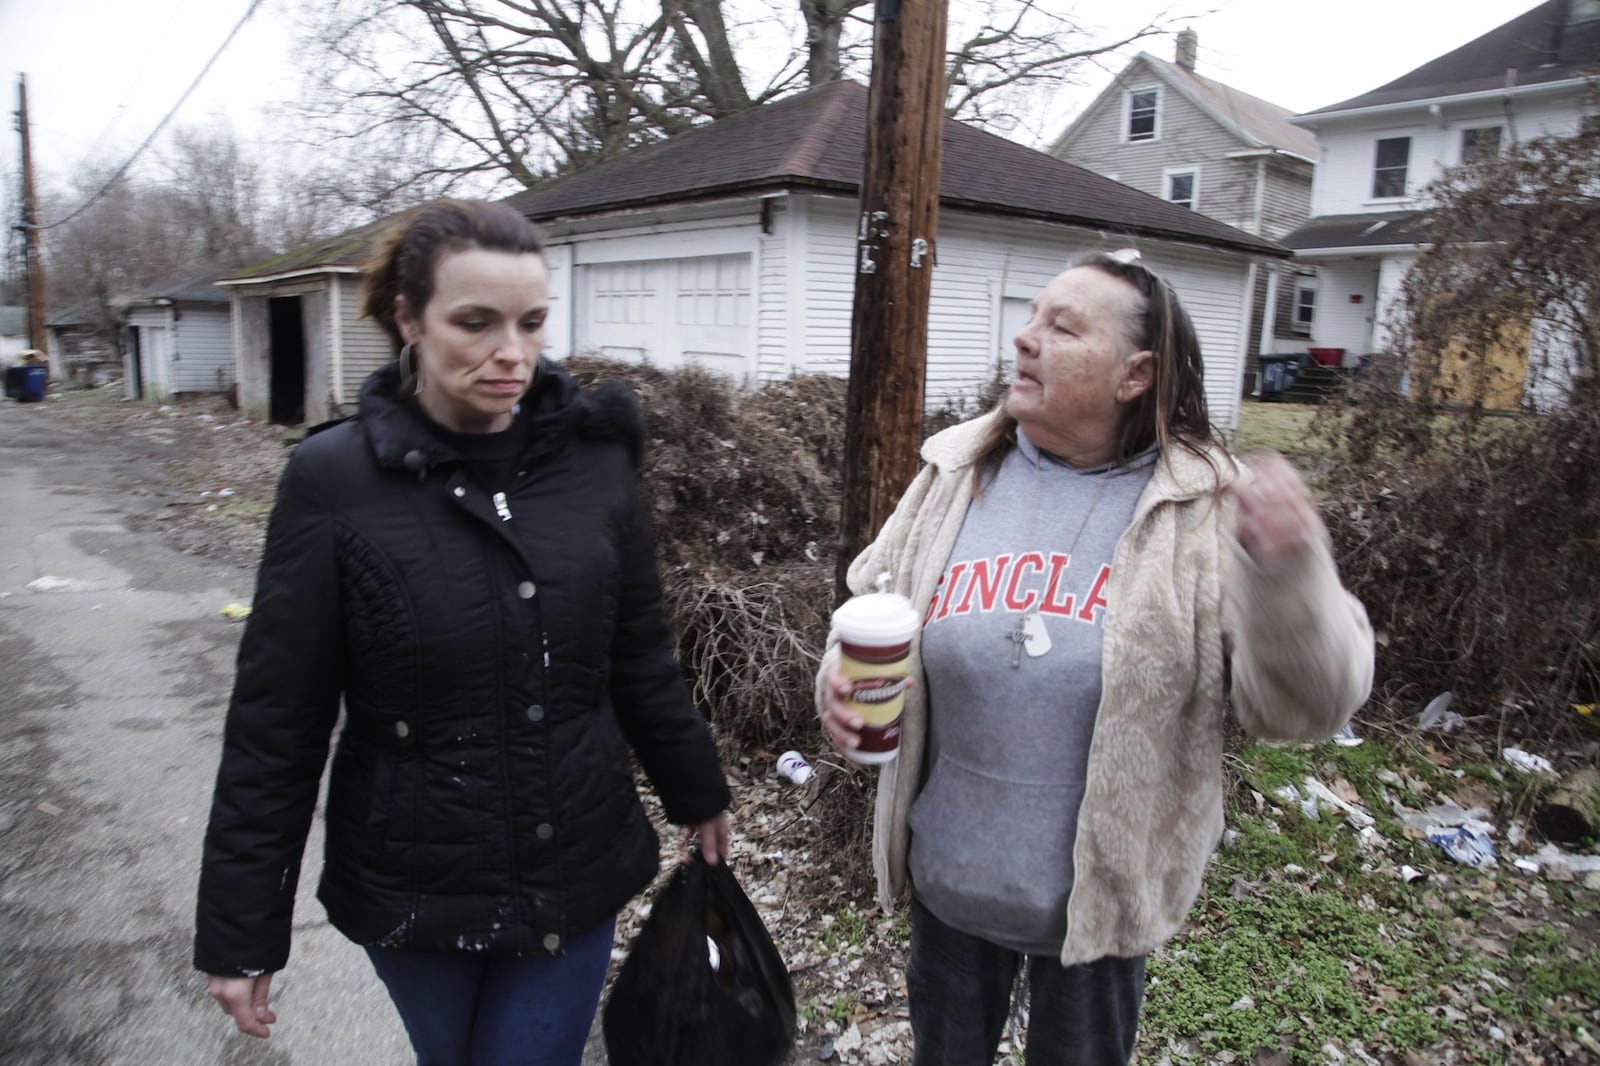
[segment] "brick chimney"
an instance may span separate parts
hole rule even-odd
[[[1191,28],[1185,28],[1176,35],[1176,49],[1175,60],[1176,64],[1192,72],[1195,68],[1197,56],[1198,36],[1195,30]]]

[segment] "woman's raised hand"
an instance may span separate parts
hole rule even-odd
[[[1301,476],[1286,459],[1277,453],[1265,452],[1249,456],[1246,474],[1229,489],[1238,504],[1236,536],[1242,546],[1259,565],[1268,566],[1296,555],[1323,535],[1323,522]]]

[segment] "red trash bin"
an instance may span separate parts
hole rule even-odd
[[[1336,367],[1341,367],[1346,349],[1342,348],[1324,347],[1311,347],[1307,350],[1318,365]]]

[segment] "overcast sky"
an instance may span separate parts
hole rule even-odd
[[[119,163],[148,135],[248,8],[251,0],[0,0],[0,64],[6,113],[15,109],[17,74],[27,73],[34,155],[43,180],[62,180],[88,162]],[[1047,0],[1113,29],[1169,5],[1177,14],[1213,10],[1193,22],[1200,39],[1198,72],[1298,112],[1311,110],[1372,89],[1536,6],[1532,0],[1345,0],[1334,3],[1294,4],[1281,0]],[[297,92],[290,0],[266,0],[178,115],[177,123],[196,123],[218,114],[227,116],[245,137],[266,137],[273,126],[261,117]],[[18,148],[9,122],[4,126],[3,171],[15,173]],[[1080,107],[1111,79],[1100,71],[1072,102]],[[1150,42],[1145,49],[1171,59],[1171,38]],[[749,0],[758,3],[789,3],[793,0]],[[963,0],[951,0],[953,13]]]

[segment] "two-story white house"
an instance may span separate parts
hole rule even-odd
[[[1600,74],[1600,0],[1547,0],[1496,29],[1368,93],[1295,117],[1292,122],[1316,133],[1320,146],[1312,193],[1311,220],[1282,238],[1300,261],[1316,265],[1313,344],[1343,350],[1346,366],[1385,347],[1406,274],[1428,241],[1426,190],[1446,169],[1519,141],[1542,136],[1571,136],[1600,114],[1594,79]]]
[[[1197,73],[1198,34],[1187,28],[1176,35],[1175,59],[1170,62],[1141,51],[1047,149],[1050,154],[1152,195],[1189,208],[1248,233],[1275,240],[1298,228],[1310,215],[1314,162],[1318,148],[1315,134],[1290,122],[1293,112]],[[1252,301],[1249,332],[1251,352],[1305,351],[1314,315],[1314,269],[1299,263],[1264,263],[1258,273]]]

